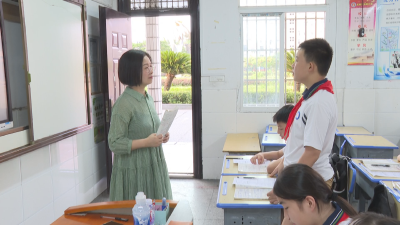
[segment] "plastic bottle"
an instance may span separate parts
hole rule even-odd
[[[153,206],[153,200],[151,199],[146,199],[146,205],[148,205],[150,209],[150,217],[149,222],[148,224],[150,225],[154,225],[155,217],[155,203]]]
[[[134,218],[134,225],[147,225],[149,224],[150,214],[150,209],[148,205],[146,203],[146,197],[143,192],[138,192],[135,198],[136,199],[136,203],[132,210],[132,214]]]

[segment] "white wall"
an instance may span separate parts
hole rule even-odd
[[[8,161],[0,163],[0,212],[1,224],[31,224],[38,225],[49,224],[62,215],[65,209],[71,206],[90,203],[96,197],[106,189],[106,159],[104,142],[96,144],[94,138],[93,129],[85,132]],[[110,0],[97,0],[97,2],[87,0],[88,22],[89,35],[99,36],[98,17],[98,2],[102,2],[107,6],[112,6],[113,10],[117,8],[116,1]],[[1,137],[0,143],[7,143],[6,147],[0,149],[0,151],[6,151],[26,144],[25,135],[15,134]]]
[[[204,179],[219,179],[223,158],[222,150],[227,133],[241,133],[252,132],[262,134],[265,130],[266,125],[272,122],[273,113],[241,113],[237,111],[238,97],[241,76],[240,69],[240,31],[238,1],[224,0],[217,1],[209,0],[201,0],[200,4],[201,32],[201,50],[203,129],[203,173]],[[338,111],[338,126],[363,126],[370,131],[385,137],[394,143],[400,146],[400,81],[373,81],[373,66],[347,66],[347,44],[348,14],[348,0],[330,0],[329,12],[334,14],[335,26],[327,27],[330,42],[334,49],[334,58],[328,78],[332,80],[334,85]],[[225,82],[215,83],[209,81],[209,75],[225,75]]]

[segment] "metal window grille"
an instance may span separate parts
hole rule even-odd
[[[285,13],[285,28],[284,49],[280,49],[280,18],[278,14],[247,14],[243,15],[243,36],[242,40],[243,50],[243,107],[279,107],[279,98],[281,94],[284,94],[284,104],[291,104],[296,103],[305,89],[304,85],[296,84],[293,79],[292,65],[294,62],[298,47],[303,41],[314,38],[325,38],[325,12],[294,12],[292,13]],[[285,54],[285,66],[283,76],[279,71],[280,54]],[[280,79],[284,79],[284,93],[280,92]]]
[[[301,93],[305,90],[305,86],[302,84],[296,84],[293,79],[292,64],[295,60],[295,56],[298,50],[298,46],[304,41],[309,39],[318,38],[325,38],[325,12],[299,12],[295,13],[285,13],[285,42],[286,65],[285,78],[285,103],[287,104],[296,103],[299,99],[301,97]]]
[[[240,0],[240,6],[275,6],[294,5],[313,5],[326,4],[326,0]]]
[[[280,54],[282,54],[282,50],[280,47],[280,22],[281,18],[280,14],[270,14],[253,14],[243,15],[243,89],[243,107],[279,107],[280,91],[280,81],[281,77],[280,72]]]
[[[189,0],[130,0],[130,6],[131,10],[155,9],[177,9],[188,8],[189,6]]]

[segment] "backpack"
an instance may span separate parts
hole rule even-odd
[[[348,163],[352,161],[349,157],[337,154],[338,153],[331,153],[329,157],[329,161],[334,172],[333,182],[332,187],[332,191],[340,196],[345,199],[347,199],[347,192],[348,186],[347,188],[348,172]]]
[[[368,208],[368,212],[373,212],[385,215],[393,218],[397,218],[397,214],[396,205],[391,194],[390,194],[385,186],[380,184],[374,188],[374,195]]]

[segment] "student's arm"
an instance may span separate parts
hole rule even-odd
[[[320,155],[321,151],[309,146],[306,146],[303,154],[299,160],[298,163],[304,164],[309,166],[312,167],[316,161],[317,161]]]

